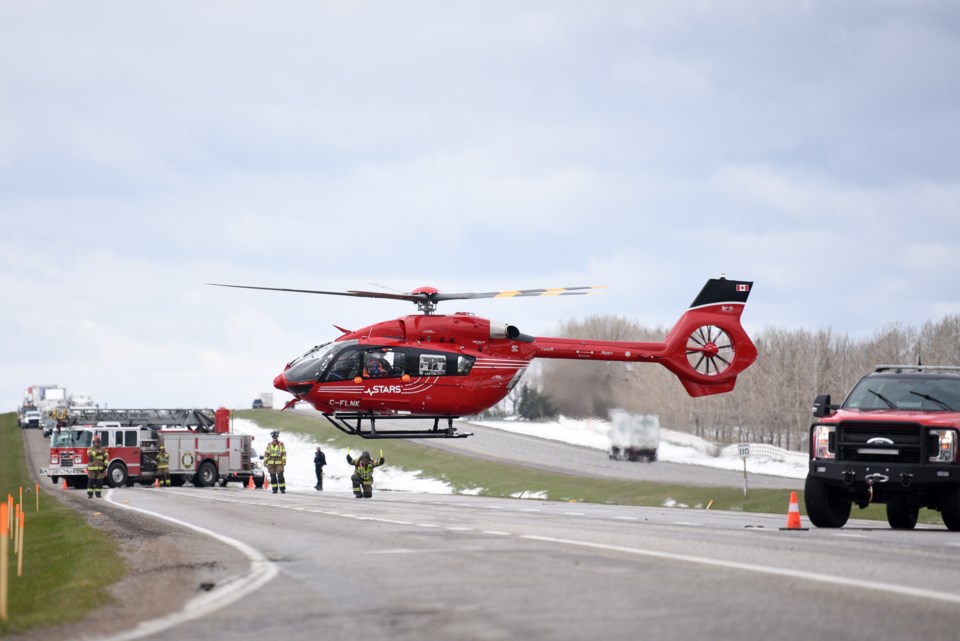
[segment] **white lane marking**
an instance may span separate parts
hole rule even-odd
[[[832,533],[832,536],[839,538],[852,538],[863,539],[870,538],[864,535],[845,533]]]
[[[622,516],[615,516],[611,518],[615,519],[613,520],[634,521],[638,521],[640,517]]]
[[[855,588],[871,590],[919,598],[960,604],[960,594],[954,594],[896,584],[854,579],[797,570],[715,559],[703,557],[644,549],[533,535],[518,535],[522,539],[597,549],[636,555],[704,565],[716,567],[798,579]]]
[[[583,516],[586,514],[582,512],[565,512],[562,514],[569,516]]]
[[[178,519],[145,509],[122,504],[113,500],[114,489],[110,489],[106,496],[107,501],[120,508],[137,512],[181,526],[211,537],[236,549],[250,560],[250,567],[247,572],[227,578],[217,584],[215,588],[188,601],[181,610],[164,617],[140,623],[136,628],[101,640],[102,641],[126,641],[140,638],[158,633],[178,625],[206,616],[220,609],[233,604],[271,581],[278,573],[278,567],[254,548],[246,544],[215,532]]]
[[[414,524],[416,527],[429,528],[439,528],[440,526],[435,524],[423,523],[416,523]],[[380,519],[376,519],[377,520],[382,520]],[[374,520],[374,519],[370,519],[370,520]]]
[[[475,529],[474,528],[466,527],[448,527],[447,530],[455,532],[468,532],[475,531]]]
[[[482,533],[485,534],[497,536],[511,536],[510,532],[501,531],[487,530],[483,530]]]

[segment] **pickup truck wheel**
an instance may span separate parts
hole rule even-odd
[[[198,487],[212,487],[218,480],[218,473],[215,465],[210,461],[205,461],[200,467],[197,472],[197,483]]]
[[[127,483],[128,475],[126,466],[119,462],[115,462],[110,465],[107,471],[106,478],[107,484],[111,487],[115,488],[123,486]]]
[[[808,518],[816,527],[825,528],[840,528],[848,521],[852,505],[852,501],[848,499],[842,499],[835,496],[837,492],[817,478],[808,476],[805,483],[804,499]]]
[[[960,485],[950,490],[941,496],[940,501],[940,507],[941,517],[947,528],[951,531],[960,531]]]
[[[886,509],[888,524],[894,529],[914,529],[918,520],[919,510],[919,506],[912,506],[905,503],[892,502],[887,504]]]

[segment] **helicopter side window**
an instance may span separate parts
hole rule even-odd
[[[446,374],[446,356],[437,354],[421,354],[419,362],[419,374],[422,376],[440,376]]]
[[[406,359],[406,353],[388,348],[379,348],[365,352],[363,356],[363,376],[372,378],[393,377],[398,377],[404,374]]]
[[[470,372],[475,361],[475,358],[471,356],[459,355],[457,358],[457,375],[466,375]]]

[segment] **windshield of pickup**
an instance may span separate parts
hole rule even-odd
[[[960,376],[914,375],[891,374],[868,376],[861,380],[851,392],[842,406],[844,409],[920,411],[960,411]]]

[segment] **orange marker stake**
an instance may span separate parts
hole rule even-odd
[[[39,483],[36,483],[35,485],[36,507],[36,511],[39,511]]]
[[[24,536],[25,516],[24,512],[21,511],[19,515],[19,545],[18,568],[17,575],[18,577],[22,576],[22,571],[24,551]]]
[[[15,508],[15,512],[13,521],[14,525],[12,530],[14,545],[14,554],[17,554],[19,547],[19,530],[20,504],[16,504]]]
[[[12,495],[8,493],[7,506],[7,527],[8,529],[6,533],[12,539],[13,523],[13,515],[14,513],[13,508],[14,504]]]
[[[8,545],[7,541],[9,522],[8,504],[3,502],[0,506],[0,620],[7,621],[8,583]]]

